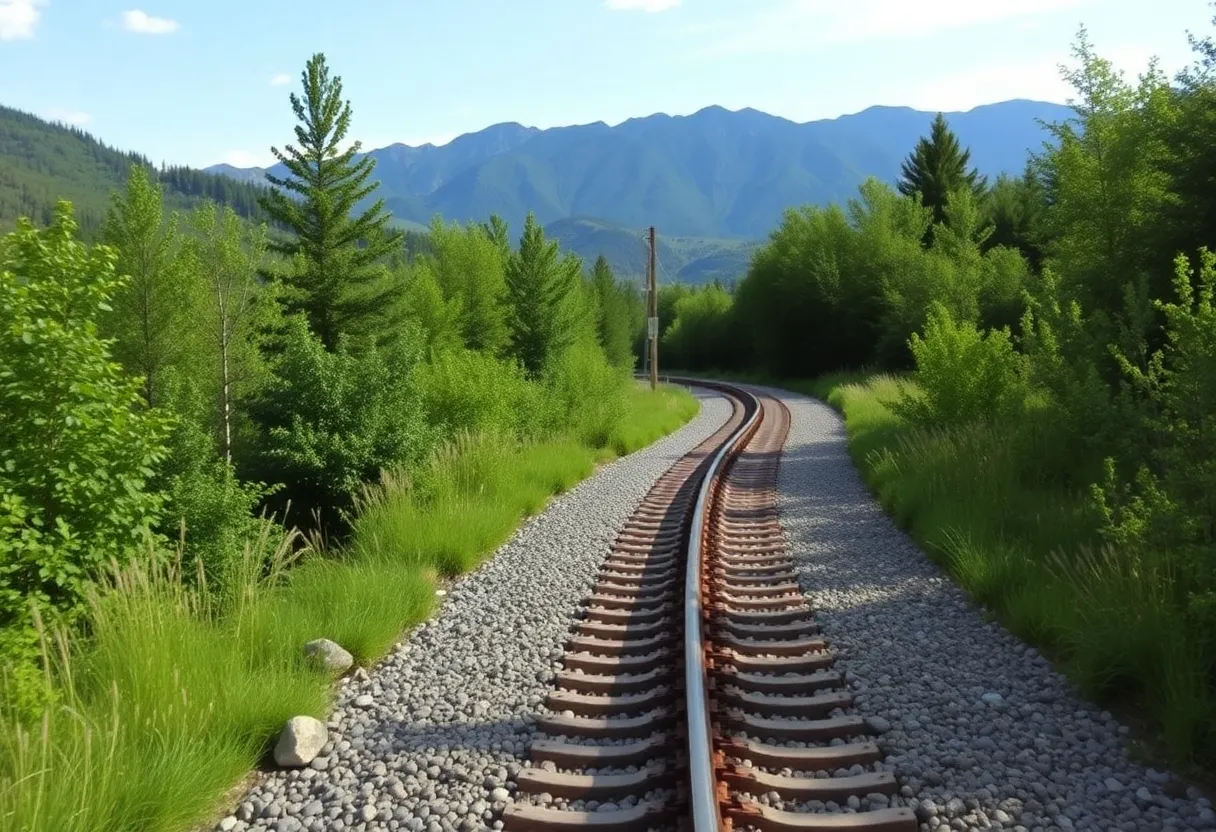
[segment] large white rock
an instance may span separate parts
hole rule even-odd
[[[328,730],[323,722],[308,716],[296,716],[289,720],[279,737],[274,750],[274,759],[280,767],[300,767],[308,765],[320,752],[328,740]]]
[[[305,654],[313,660],[321,663],[328,669],[338,674],[343,673],[353,665],[354,661],[352,654],[330,639],[317,639],[306,643],[304,647]]]

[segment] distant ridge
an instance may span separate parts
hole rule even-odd
[[[443,146],[397,144],[370,151],[387,205],[403,224],[426,224],[436,214],[455,220],[484,220],[496,212],[517,229],[529,210],[545,225],[574,217],[591,217],[625,228],[659,227],[664,234],[690,237],[752,239],[763,237],[777,225],[784,210],[792,206],[842,201],[855,195],[857,186],[869,175],[891,182],[918,137],[926,133],[934,113],[900,106],[876,106],[837,118],[798,123],[750,108],[733,111],[710,105],[690,115],[657,114],[629,119],[613,127],[601,122],[540,130],[510,121],[460,136]],[[1048,137],[1038,121],[1055,122],[1070,117],[1072,109],[1058,104],[1018,99],[945,114],[962,142],[971,148],[973,163],[986,175],[1021,172],[1029,150],[1037,150]],[[218,165],[206,170],[258,182],[266,171]]]

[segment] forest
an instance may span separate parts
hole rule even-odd
[[[667,286],[660,291],[661,366],[779,381],[825,397],[845,414],[853,457],[888,510],[980,601],[1018,635],[1059,661],[1086,694],[1148,720],[1174,759],[1211,768],[1216,762],[1216,223],[1216,42],[1191,36],[1195,63],[1170,80],[1153,63],[1133,84],[1101,57],[1081,30],[1065,77],[1075,91],[1075,118],[1051,126],[1052,141],[1029,158],[1023,175],[983,182],[943,119],[910,151],[896,189],[871,179],[846,206],[792,208],[753,259],[737,290]]]
[[[286,719],[297,714],[325,715],[332,679],[303,655],[302,645],[321,636],[336,640],[364,667],[382,657],[405,629],[428,617],[442,583],[474,567],[552,497],[586,477],[598,463],[648,444],[688,420],[698,407],[687,391],[645,389],[631,381],[632,339],[642,323],[641,299],[600,260],[591,269],[547,238],[533,218],[514,231],[498,219],[464,226],[434,222],[427,237],[404,238],[380,203],[354,210],[376,187],[373,159],[356,157],[358,143],[341,153],[354,112],[320,53],[307,62],[301,95],[292,94],[299,144],[273,150],[291,173],[265,189],[233,184],[231,193],[211,193],[212,178],[155,171],[142,157],[128,157],[126,180],[87,235],[71,203],[62,199],[50,215],[19,219],[0,245],[0,827],[26,830],[181,829],[206,820],[223,794],[256,764]],[[188,209],[174,208],[182,194],[197,197]],[[113,152],[99,145],[97,158],[109,165]]]

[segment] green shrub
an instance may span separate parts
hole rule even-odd
[[[568,430],[577,438],[592,447],[605,447],[622,413],[628,376],[620,369],[609,364],[602,351],[594,341],[581,340],[562,352],[558,358],[546,367],[544,384],[555,407],[557,421],[552,427],[557,430]]]
[[[945,306],[935,302],[931,308],[923,337],[914,333],[910,339],[910,348],[916,362],[914,380],[920,392],[919,396],[905,395],[898,405],[899,413],[921,424],[952,425],[975,421],[991,421],[1002,416],[1017,416],[1023,409],[1027,393],[1025,361],[1013,348],[1008,331],[998,330],[982,333],[969,321],[957,322]]]
[[[24,619],[31,601],[68,608],[78,604],[95,571],[109,560],[141,552],[159,516],[163,497],[147,488],[153,469],[163,456],[166,420],[139,407],[139,379],[124,377],[97,333],[97,321],[120,282],[114,275],[114,255],[107,247],[88,248],[75,239],[76,227],[69,204],[61,201],[52,224],[41,232],[25,221],[0,243],[0,627]]]
[[[449,436],[462,432],[522,435],[528,433],[536,416],[532,411],[533,392],[522,368],[517,362],[499,359],[490,354],[464,349],[451,349],[433,355],[430,361],[418,366],[418,389],[422,399],[427,422]]]
[[[176,539],[181,547],[187,576],[204,575],[216,590],[224,588],[248,545],[258,539],[262,525],[255,515],[258,504],[276,490],[259,483],[243,483],[238,480],[233,465],[216,456],[214,440],[203,427],[206,418],[205,405],[193,385],[181,377],[170,374],[165,385],[166,408],[176,415],[176,423],[167,442],[169,451],[159,479],[167,496],[160,529],[167,539]]]
[[[299,316],[288,322],[283,352],[274,369],[274,376],[252,409],[263,431],[260,480],[285,483],[284,495],[302,511],[319,510],[328,522],[334,522],[339,512],[350,505],[350,497],[364,482],[376,480],[380,472],[420,459],[429,445],[431,432],[426,423],[414,376],[419,350],[413,339],[403,338],[396,345],[379,349],[367,344],[357,353],[342,339],[333,353],[327,351]]]

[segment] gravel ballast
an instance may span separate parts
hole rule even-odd
[[[842,418],[825,404],[790,392],[769,390],[790,408],[791,428],[779,473],[779,508],[803,586],[855,694],[858,711],[886,730],[880,738],[904,787],[901,802],[917,810],[922,829],[1117,830],[1216,829],[1216,817],[1209,802],[1193,789],[1183,793],[1170,776],[1129,762],[1122,738],[1126,731],[1108,714],[1080,699],[1045,659],[995,623],[986,622],[981,612],[885,513],[867,490],[848,455]]]
[[[358,671],[343,681],[329,724],[329,743],[308,767],[264,774],[219,825],[221,830],[272,829],[282,832],[306,830],[469,830],[500,827],[499,812],[514,791],[514,777],[527,757],[533,733],[531,720],[549,689],[580,600],[586,595],[616,533],[658,476],[717,429],[730,417],[731,405],[718,394],[696,391],[702,409],[685,427],[650,446],[609,464],[523,524],[511,540],[480,568],[461,579],[447,593],[436,617],[415,629],[371,672]]]

